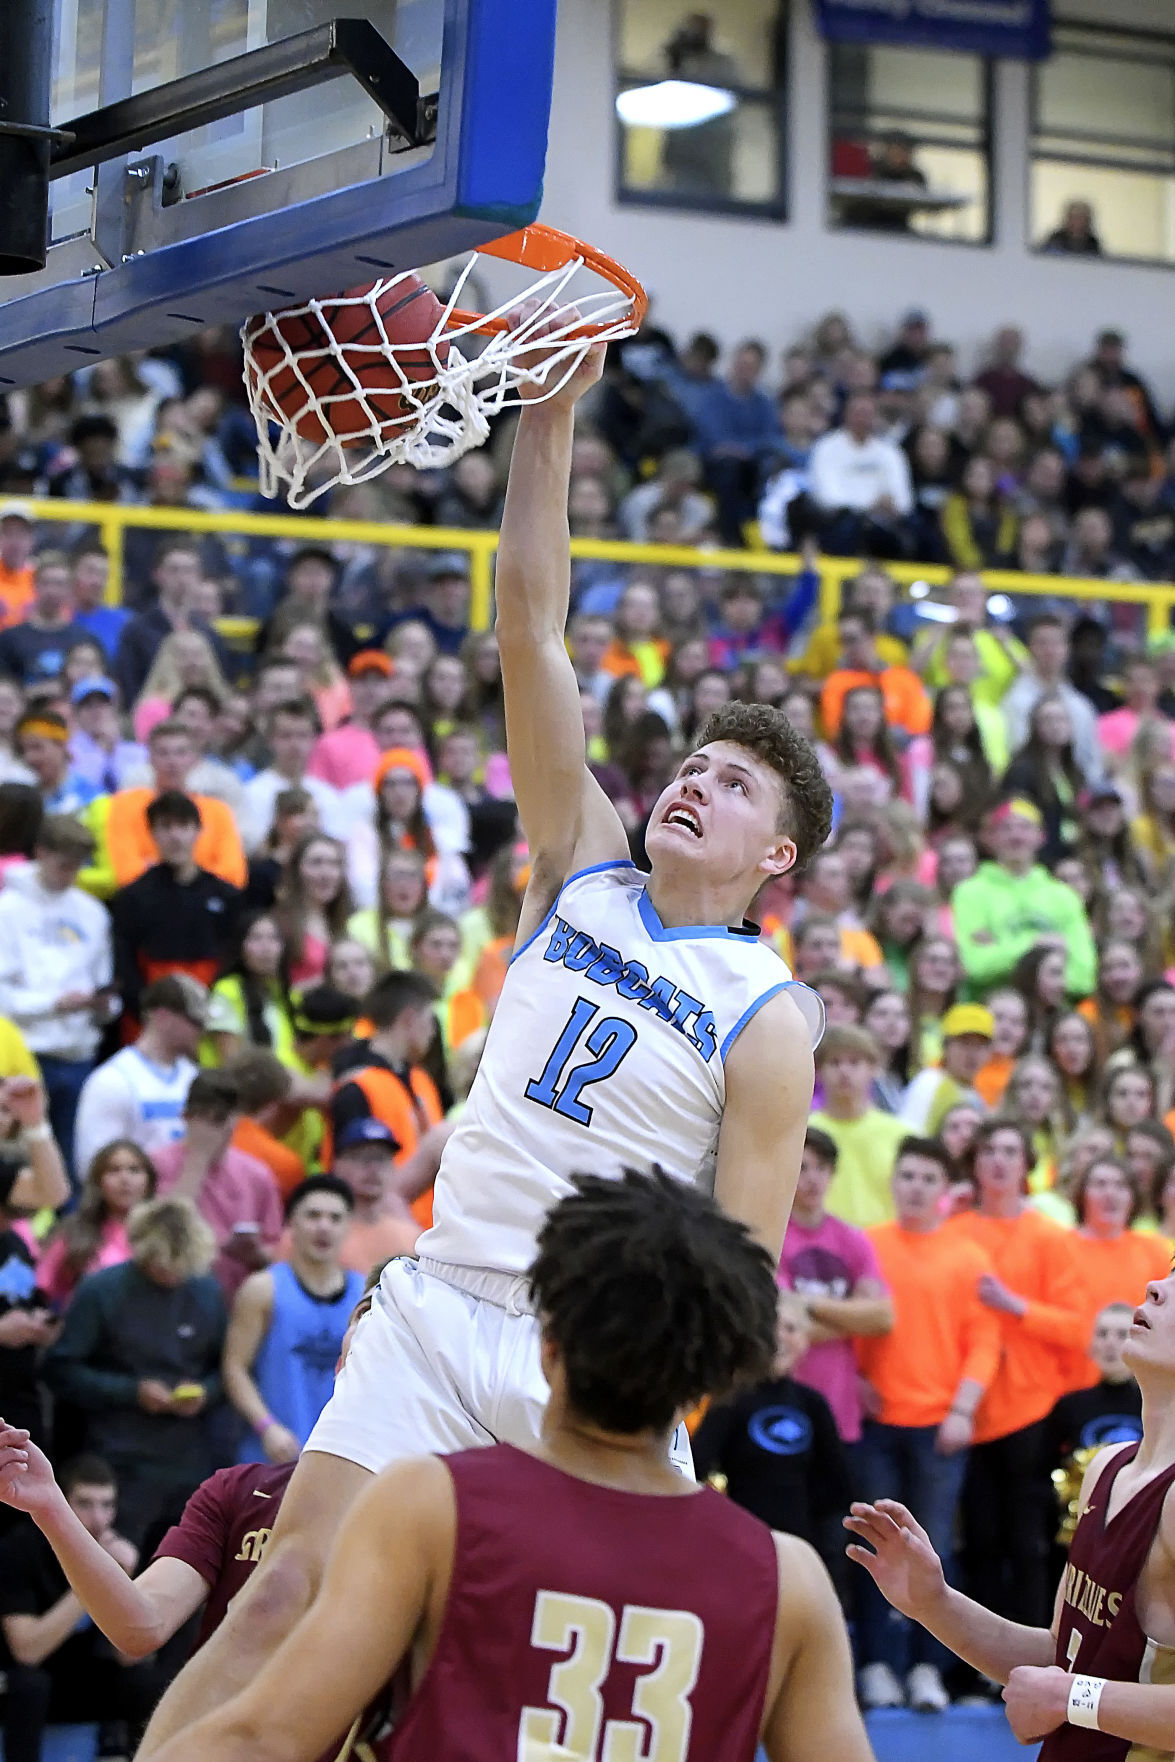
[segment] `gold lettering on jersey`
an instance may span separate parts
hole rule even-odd
[[[1077,1610],[1094,1627],[1108,1627],[1117,1616],[1121,1607],[1122,1593],[1108,1591],[1090,1578],[1084,1571],[1069,1563],[1065,1571],[1063,1601]]]
[[[256,1564],[260,1561],[273,1531],[268,1526],[246,1533],[242,1540],[241,1548],[235,1558],[238,1561]]]

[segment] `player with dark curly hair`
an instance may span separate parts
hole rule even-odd
[[[676,1416],[700,1397],[764,1375],[774,1358],[776,1289],[772,1257],[706,1196],[660,1173],[578,1178],[543,1226],[528,1285],[542,1325],[542,1363],[552,1391],[540,1444],[525,1452],[508,1445],[401,1463],[385,1471],[355,1504],[340,1533],[318,1600],[268,1666],[237,1698],[166,1746],[159,1762],[312,1762],[406,1663],[413,1693],[387,1736],[377,1715],[352,1727],[353,1753],[395,1762],[582,1762],[598,1757],[656,1757],[661,1762],[751,1762],[761,1742],[771,1762],[868,1762],[871,1753],[856,1705],[847,1638],[829,1578],[807,1543],[772,1533],[728,1500],[673,1473],[666,1448]]]

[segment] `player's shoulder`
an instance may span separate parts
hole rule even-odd
[[[732,1031],[721,1050],[727,1073],[777,1081],[781,1056],[793,1055],[809,1066],[823,1027],[823,1007],[816,993],[787,979],[781,979],[753,1006],[752,1010]],[[810,998],[815,1004],[809,1009]]]

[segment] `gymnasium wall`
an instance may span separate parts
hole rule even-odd
[[[1029,73],[1024,64],[997,63],[993,98],[995,242],[989,247],[831,231],[825,226],[826,69],[807,0],[792,0],[788,44],[789,220],[782,223],[665,211],[616,203],[611,0],[562,0],[553,113],[543,218],[591,239],[628,263],[652,289],[658,318],[675,333],[706,326],[728,343],[753,333],[778,349],[829,308],[844,309],[868,345],[887,333],[898,313],[913,302],[930,310],[938,333],[958,344],[966,368],[999,322],[1014,319],[1029,333],[1030,364],[1047,379],[1061,374],[1086,352],[1092,332],[1111,322],[1128,332],[1132,354],[1168,399],[1175,395],[1175,269],[1043,256],[1027,250]],[[1058,0],[1060,17],[1154,29],[1175,28],[1175,0]]]

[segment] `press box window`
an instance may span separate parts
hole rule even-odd
[[[616,82],[619,198],[673,207],[782,216],[783,206],[782,129],[782,68],[783,10],[779,0],[722,0],[705,11],[683,0],[615,0]]]
[[[989,65],[978,56],[952,52],[834,43],[829,46],[829,221],[832,226],[985,243],[990,237]]]
[[[1053,56],[1034,71],[1031,179],[1031,227],[1035,247],[1051,254],[1115,257],[1157,262],[1175,262],[1175,35],[1129,33],[1110,29],[1056,25]]]

